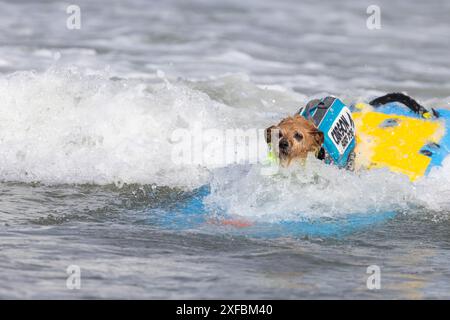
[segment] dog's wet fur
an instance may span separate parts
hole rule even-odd
[[[296,115],[285,118],[276,125],[274,125],[266,129],[265,134],[267,143],[272,144],[275,152],[280,161],[281,166],[286,167],[295,162],[304,162],[309,152],[310,153],[318,153],[324,141],[324,134],[316,128],[312,121],[306,119],[300,115]]]

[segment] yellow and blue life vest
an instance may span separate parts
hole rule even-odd
[[[450,153],[450,109],[432,109],[431,113],[414,100],[402,94],[388,94],[369,103],[358,103],[348,107],[340,100],[334,97],[329,97],[312,101],[298,111],[300,115],[313,121],[317,128],[324,133],[323,151],[326,155],[324,159],[326,163],[334,164],[340,167],[349,167],[350,161],[357,168],[387,168],[394,172],[405,174],[413,180],[428,174],[433,167],[441,166],[444,160]],[[272,151],[268,156],[271,162],[276,161],[276,156]]]

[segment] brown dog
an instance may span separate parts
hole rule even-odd
[[[280,165],[287,167],[294,161],[298,161],[303,162],[310,152],[318,153],[324,141],[324,134],[316,128],[312,121],[307,120],[303,117],[299,115],[294,116],[285,118],[278,125],[267,128],[265,132],[266,140],[268,144],[274,143],[272,144],[278,143],[278,148],[273,145],[276,154],[280,161]]]

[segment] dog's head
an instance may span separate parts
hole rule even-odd
[[[274,125],[266,129],[265,132],[266,142],[275,146],[279,146],[274,148],[282,166],[286,167],[290,165],[292,161],[300,160],[301,161],[305,159],[310,151],[315,153],[319,151],[324,141],[324,134],[316,128],[316,126],[310,121],[299,115],[283,119],[278,125]]]

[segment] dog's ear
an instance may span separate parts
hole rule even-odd
[[[270,144],[271,142],[272,129],[275,129],[276,127],[277,126],[273,125],[271,126],[266,129],[265,130],[265,138],[267,143]]]
[[[313,135],[315,140],[320,147],[324,142],[324,135],[322,131],[316,130],[310,133],[314,134]]]

